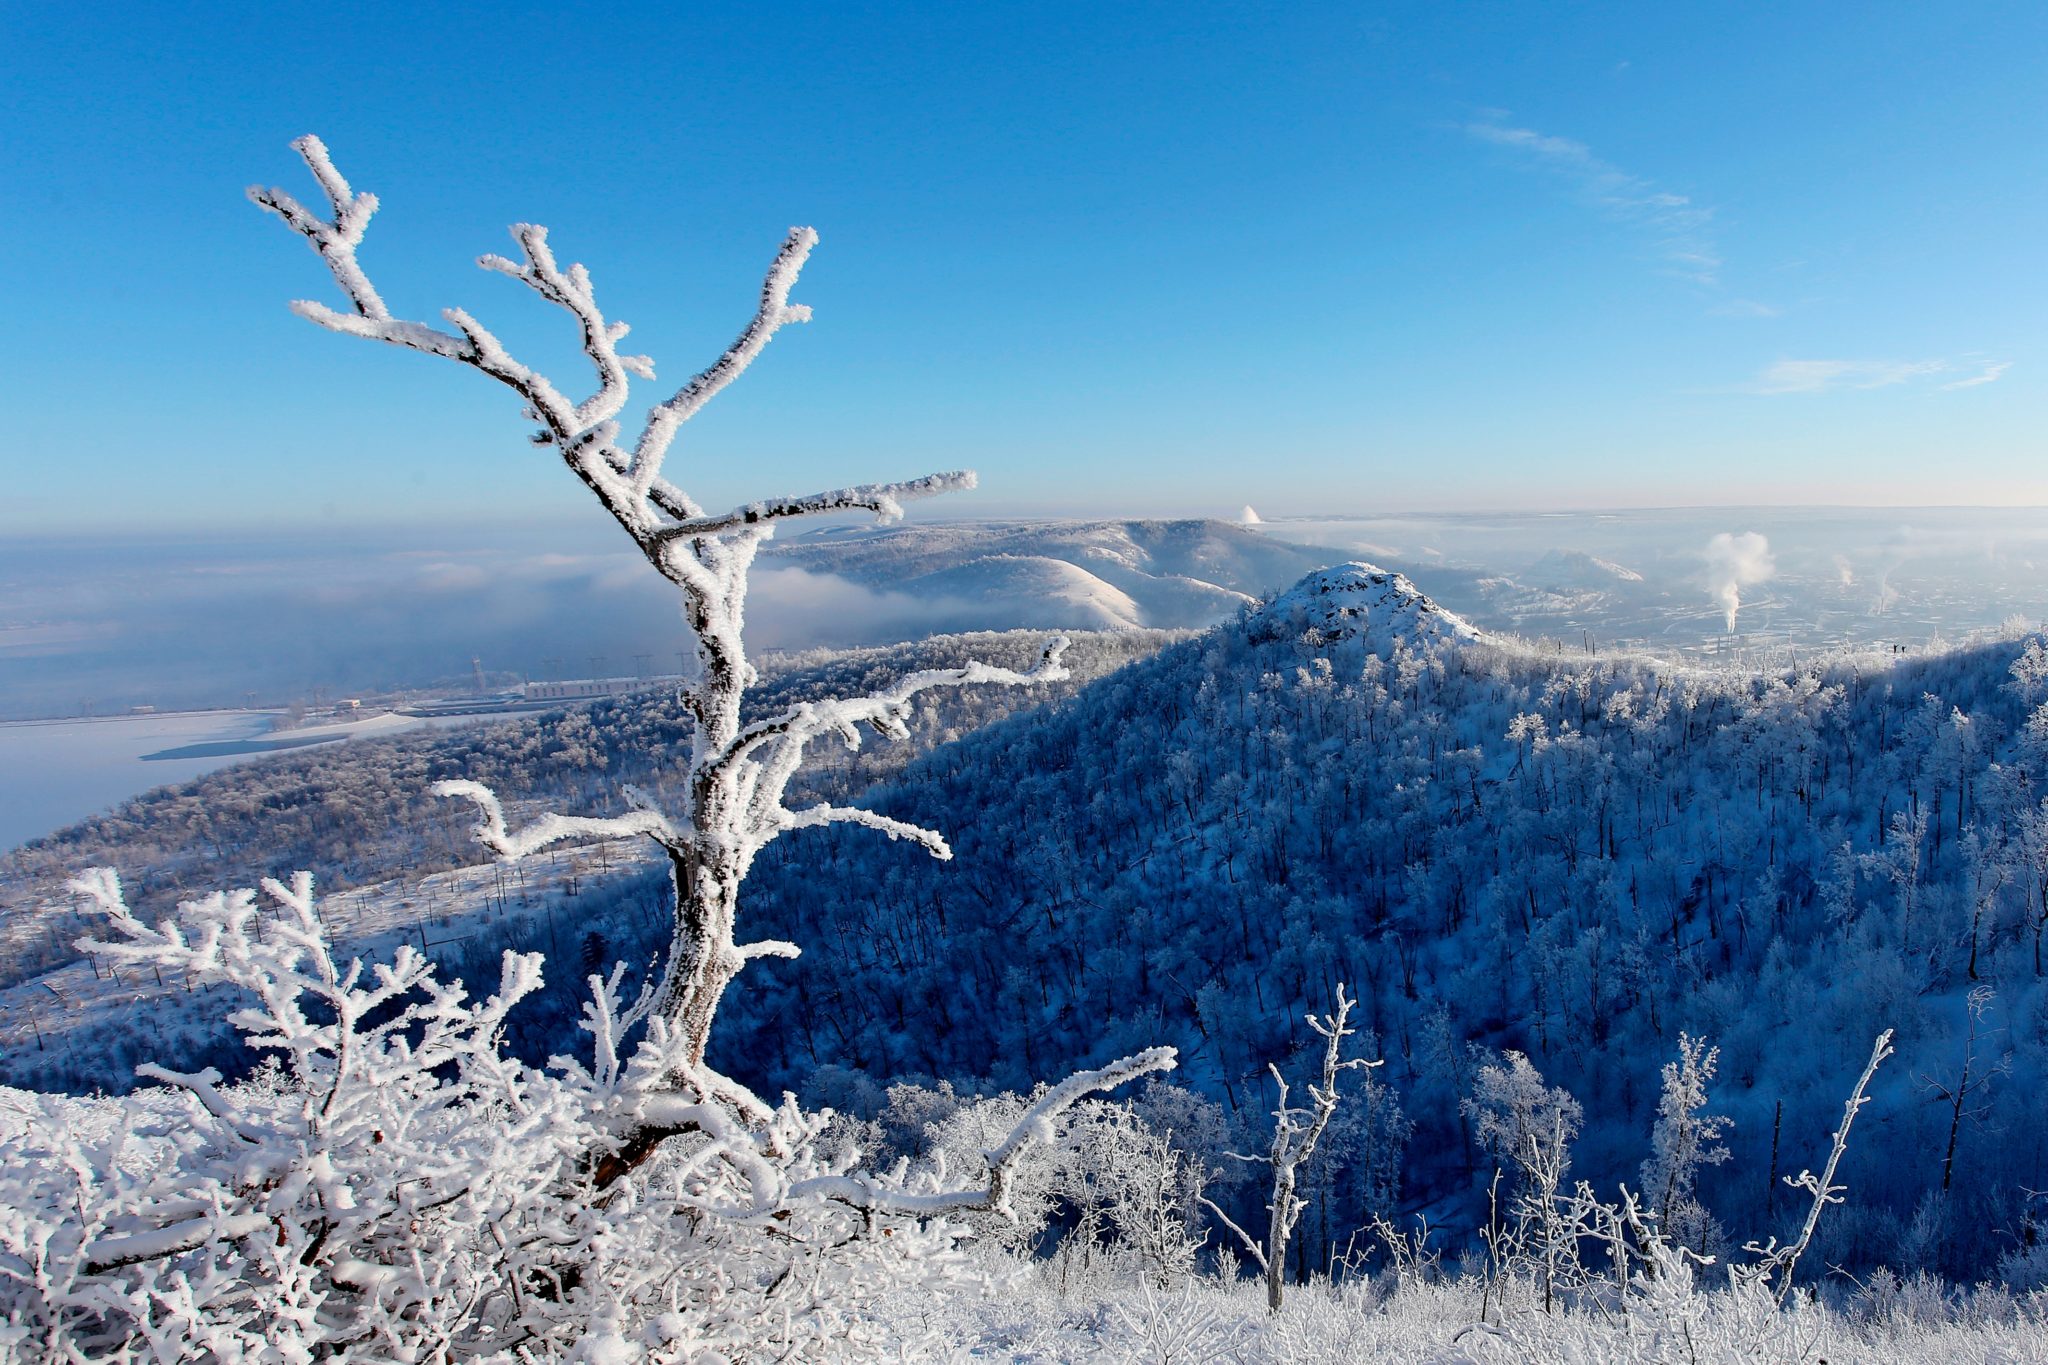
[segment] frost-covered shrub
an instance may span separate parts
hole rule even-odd
[[[180,918],[151,927],[131,915],[111,872],[81,880],[114,932],[90,947],[113,961],[163,968],[247,994],[233,1021],[249,1045],[279,1060],[245,1085],[222,1086],[218,1073],[145,1069],[164,1088],[116,1103],[11,1094],[0,1132],[0,1361],[313,1361],[345,1349],[364,1359],[718,1360],[828,1350],[836,1358],[902,1344],[875,1324],[892,1295],[958,1275],[964,1209],[1003,1210],[1011,1166],[1085,1093],[1160,1065],[1158,1056],[1075,1077],[1042,1093],[976,1156],[987,1183],[963,1186],[940,1162],[861,1173],[856,1149],[829,1141],[830,1112],[805,1112],[791,1097],[763,1115],[743,1115],[692,1068],[687,1041],[649,1009],[650,992],[623,1008],[619,972],[593,979],[583,1022],[591,1056],[530,1068],[502,1052],[504,1018],[541,981],[540,955],[505,954],[494,992],[479,1001],[408,946],[375,965],[335,955],[306,876],[187,903]],[[628,1174],[607,1176],[626,1141],[652,1124],[674,1135]]]
[[[1063,1277],[1089,1272],[1098,1260],[1133,1266],[1155,1287],[1167,1289],[1192,1274],[1205,1240],[1201,1202],[1224,1125],[1214,1105],[1182,1089],[1154,1082],[1132,1101],[1084,1100],[1067,1110],[1051,1135],[1019,1158],[1011,1183],[1011,1216],[965,1215],[985,1242],[1016,1252],[1049,1251]],[[948,1084],[935,1088],[892,1086],[880,1128],[897,1133],[903,1150],[950,1169],[974,1161],[1016,1124],[1032,1100],[1008,1094],[976,1099],[960,1096]],[[904,1129],[922,1121],[914,1137]]]

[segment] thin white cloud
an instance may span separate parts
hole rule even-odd
[[[2010,362],[1961,361],[1935,358],[1910,361],[1830,359],[1782,359],[1765,368],[1751,385],[1750,392],[1766,395],[1806,394],[1848,390],[1873,390],[1913,382],[1975,366],[1977,373],[1938,386],[1944,390],[1974,387],[1996,381],[2010,366]]]
[[[1971,388],[1995,382],[2011,367],[2011,362],[2001,361],[1985,363],[1977,374],[1942,385],[1942,389],[1949,390]]]
[[[1869,390],[1892,386],[1946,371],[1951,366],[1944,360],[1894,361],[1827,359],[1784,359],[1769,365],[1758,377],[1753,387],[1755,392],[1770,395],[1823,392],[1846,389]]]
[[[1714,211],[1684,196],[1658,188],[1654,182],[1628,173],[1597,156],[1584,143],[1506,124],[1496,115],[1466,125],[1466,133],[1480,141],[1514,150],[1530,159],[1534,164],[1570,182],[1578,192],[1612,218],[1631,225],[1653,236],[1663,259],[1676,275],[1703,286],[1718,287],[1722,258],[1709,230]]]

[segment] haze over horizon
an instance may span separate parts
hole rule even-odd
[[[1086,537],[992,535],[1003,519],[937,517],[935,504],[918,508],[904,534],[940,538],[905,558],[866,521],[831,523],[772,542],[755,569],[746,636],[756,650],[877,644],[962,629],[1206,624],[1229,615],[1233,593],[1278,591],[1309,565],[1359,557],[1409,571],[1421,588],[1485,629],[1639,642],[1672,653],[1952,637],[2018,617],[2048,620],[2048,511],[2030,509],[1745,508],[1294,517],[1261,511],[1254,537],[1322,551],[1257,566],[1226,546],[1214,560],[1160,562],[1129,579],[1116,525],[1092,549]],[[292,533],[10,536],[0,548],[0,719],[104,713],[132,706],[228,706],[413,688],[467,689],[474,657],[493,673],[539,678],[669,672],[681,624],[660,578],[595,515],[506,524],[339,526],[318,537]],[[805,545],[851,537],[878,546],[865,560],[805,557]],[[1198,609],[1145,605],[1185,598],[1190,576],[1219,584]],[[1047,555],[1071,566],[1057,582],[1030,579],[1020,554],[1047,569]],[[1600,562],[1644,576],[1640,585],[1598,582]],[[1083,524],[1075,519],[1011,518],[1055,532]],[[1721,623],[1729,590],[1743,615]]]

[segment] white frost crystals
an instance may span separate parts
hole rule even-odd
[[[823,1141],[831,1114],[766,1101],[706,1065],[706,1046],[721,993],[750,958],[795,955],[793,943],[734,941],[738,889],[759,849],[787,830],[849,822],[952,856],[940,833],[855,807],[782,804],[811,740],[905,735],[916,697],[933,688],[1060,681],[1065,638],[1051,638],[1028,673],[977,663],[912,673],[872,695],[801,702],[768,717],[743,717],[743,695],[756,678],[741,641],[748,571],[758,547],[783,518],[860,509],[894,519],[906,500],[974,485],[967,471],[755,502],[711,515],[661,474],[679,427],[752,362],[782,325],[810,317],[788,298],[817,234],[793,228],[770,265],[752,318],[720,358],[652,408],[636,441],[619,442],[630,377],[653,378],[652,361],[616,350],[628,328],[600,311],[588,271],[556,261],[543,227],[514,225],[518,256],[480,259],[570,315],[597,376],[593,393],[572,401],[463,309],[442,312],[448,329],[395,317],[355,256],[377,201],[347,184],[317,137],[294,142],[328,202],[325,216],[278,189],[249,192],[319,253],[349,305],[293,304],[295,312],[331,330],[456,360],[518,393],[527,418],[681,596],[690,663],[680,700],[693,725],[687,763],[671,782],[680,810],[630,788],[617,816],[544,815],[515,828],[494,792],[473,781],[442,782],[435,791],[476,804],[481,842],[508,860],[568,839],[635,833],[661,845],[674,871],[674,935],[661,978],[625,1004],[622,969],[589,978],[592,1057],[533,1069],[502,1050],[505,1015],[542,982],[539,954],[504,953],[497,991],[479,1004],[409,946],[379,965],[336,957],[307,875],[185,902],[178,918],[150,927],[132,916],[111,870],[89,872],[73,889],[97,903],[113,933],[89,951],[248,997],[230,1022],[284,1065],[232,1087],[216,1073],[143,1068],[161,1086],[110,1115],[107,1104],[43,1097],[21,1125],[0,1129],[0,1365],[21,1361],[646,1360],[837,1357],[910,1345],[876,1327],[878,1295],[956,1274],[957,1210],[1007,1211],[1015,1163],[1084,1096],[1175,1065],[1173,1049],[1152,1048],[1053,1085],[964,1180],[939,1168],[862,1173],[856,1150]]]
[[[589,1064],[561,1058],[540,1072],[502,1053],[506,1014],[541,983],[540,955],[504,952],[496,990],[479,1002],[408,946],[374,967],[336,957],[307,876],[185,903],[179,919],[151,927],[129,913],[117,877],[102,868],[75,884],[106,915],[110,934],[88,946],[105,961],[175,974],[196,990],[222,985],[252,1002],[232,1016],[250,1046],[277,1054],[282,1064],[231,1087],[215,1072],[143,1071],[166,1088],[116,1103],[45,1097],[21,1129],[0,1128],[0,1362],[612,1359],[667,1361],[745,1357],[765,1343],[796,1352],[828,1340],[835,1356],[881,1345],[864,1319],[881,1296],[960,1273],[952,1211],[1001,1204],[1016,1155],[1086,1092],[1171,1065],[1171,1056],[1146,1053],[1054,1087],[988,1162],[988,1185],[962,1187],[937,1169],[858,1173],[853,1152],[821,1143],[830,1114],[803,1112],[791,1097],[758,1121],[745,1121],[691,1078],[680,1035],[619,998],[620,971],[591,979],[583,1026],[593,1042]],[[635,1176],[600,1192],[593,1155],[614,1151],[618,1132],[652,1114],[681,1133]],[[644,1018],[645,1033],[629,1052],[624,1037]]]

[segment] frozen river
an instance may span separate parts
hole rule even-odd
[[[144,755],[201,743],[233,747],[269,734],[275,713],[258,711],[212,711],[187,713],[0,723],[0,849],[9,848],[95,813],[152,787],[188,779],[237,760],[237,754],[146,761]]]
[[[489,715],[428,720],[387,714],[354,724],[313,727],[273,734],[274,711],[220,710],[128,716],[0,723],[0,852],[61,828],[153,788],[182,781],[259,754],[342,740],[353,735],[386,734],[420,725],[462,724],[495,718]]]

